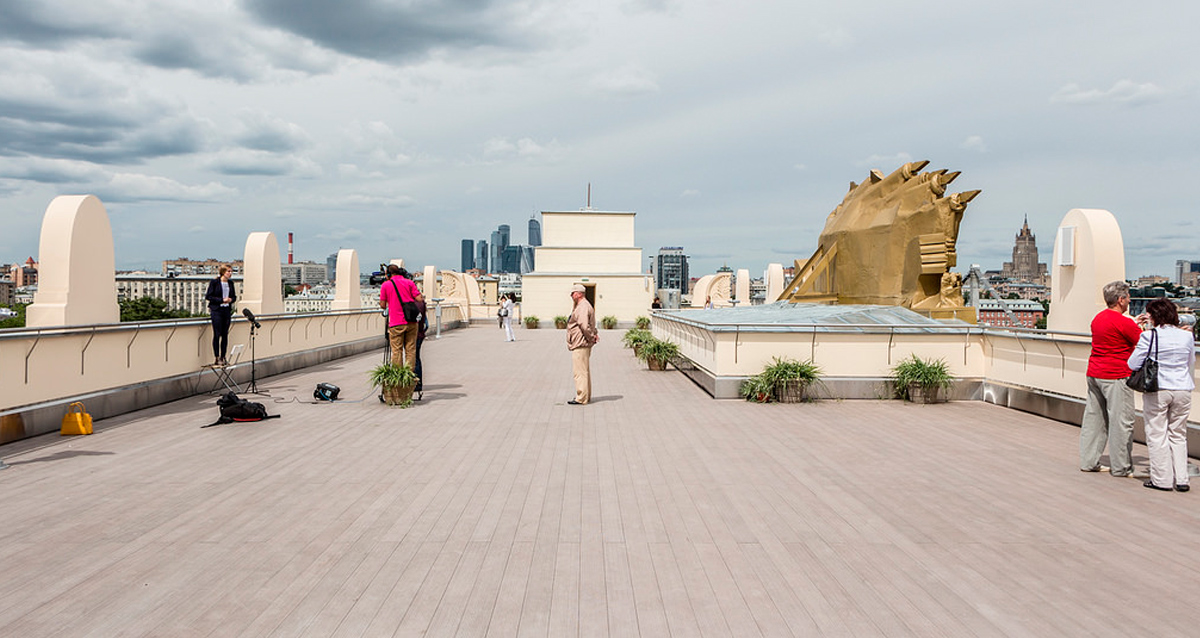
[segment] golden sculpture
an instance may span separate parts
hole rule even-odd
[[[961,276],[948,270],[956,264],[955,243],[965,206],[981,191],[975,190],[946,196],[946,187],[961,173],[942,170],[920,173],[929,161],[907,163],[886,177],[875,169],[862,184],[852,183],[842,203],[828,217],[816,250],[806,263],[795,261],[795,274],[778,300],[852,304],[900,305],[936,318],[958,318],[974,322],[973,309],[964,306],[961,291]]]

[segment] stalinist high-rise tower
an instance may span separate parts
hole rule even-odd
[[[1023,225],[1016,237],[1012,255],[1012,261],[1003,263],[1000,275],[1011,280],[1028,282],[1043,285],[1048,285],[1048,274],[1046,264],[1038,262],[1038,250],[1036,244],[1036,238],[1029,228],[1027,215]]]

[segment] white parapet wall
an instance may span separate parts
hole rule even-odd
[[[892,396],[888,380],[897,361],[912,356],[945,360],[957,380],[957,398],[984,400],[1078,425],[1086,398],[1086,372],[1091,337],[1083,333],[993,328],[963,325],[925,326],[875,324],[871,325],[795,324],[757,325],[700,321],[704,314],[684,312],[655,312],[652,327],[653,335],[679,344],[682,358],[678,367],[715,398],[736,398],[742,381],[759,372],[776,357],[814,362],[822,371],[823,385],[816,395],[842,399],[880,399]],[[1193,455],[1200,452],[1200,413],[1191,413],[1189,434]],[[1193,391],[1193,403],[1200,406],[1200,390]],[[1134,402],[1140,412],[1140,397]]]
[[[1057,231],[1052,260],[1051,312],[1047,318],[1047,329],[1068,332],[1088,332],[1094,316],[1106,307],[1102,297],[1103,286],[1113,281],[1124,281],[1126,277],[1122,233],[1115,218],[1108,210],[1094,209],[1072,209],[1064,216]]]
[[[96,419],[210,390],[216,377],[202,367],[211,361],[212,328],[207,318],[55,328],[0,330],[0,366],[5,372],[5,383],[0,384],[0,416],[6,419],[7,430],[0,434],[0,442],[56,430],[62,407],[54,405],[82,398]],[[234,318],[229,335],[230,347],[244,346],[233,372],[236,378],[249,378],[251,355],[256,358],[258,375],[262,377],[383,346],[383,316],[372,310],[309,314],[257,315],[262,327],[251,342],[250,323],[241,317]],[[50,417],[33,413],[49,406]]]
[[[119,311],[116,292],[114,247],[110,222],[104,206],[96,196],[57,196],[49,205],[44,215],[39,246],[39,286],[32,305],[27,309],[27,326],[44,327],[109,323],[119,321]]]

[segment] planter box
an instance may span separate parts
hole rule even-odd
[[[774,388],[775,400],[781,403],[796,403],[803,402],[806,398],[806,391],[808,384],[799,380],[791,380],[778,383]]]
[[[664,359],[657,359],[652,357],[646,359],[649,369],[655,371],[664,371],[667,369],[668,361]]]
[[[910,384],[908,390],[909,400],[915,403],[922,403],[927,404],[948,402],[948,393],[938,386],[927,389],[918,384]]]

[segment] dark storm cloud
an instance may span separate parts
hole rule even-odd
[[[236,23],[213,20],[201,30],[189,23],[185,28],[177,24],[159,24],[151,31],[131,35],[133,42],[131,53],[138,61],[162,69],[190,70],[206,77],[231,79],[239,82],[248,83],[261,79],[273,70],[293,71],[305,74],[317,74],[332,71],[336,65],[328,54],[321,53],[312,45],[297,38],[255,29]]]
[[[426,0],[399,3],[376,0],[347,0],[340,2],[321,0],[247,0],[245,9],[264,22],[310,39],[325,47],[347,54],[371,59],[394,60],[418,59],[433,50],[445,48],[466,48],[515,45],[517,40],[511,29],[504,3],[491,0],[451,0],[441,2]]]
[[[171,106],[163,104],[153,106],[143,103],[139,109],[130,110],[128,104],[87,100],[68,101],[26,99],[0,95],[0,156],[31,156],[85,160],[102,164],[140,162],[153,158],[193,153],[203,149],[205,142],[205,125],[187,115],[177,115]]]
[[[206,77],[233,79],[238,82],[252,82],[279,70],[311,74],[326,73],[337,67],[332,56],[303,39],[274,30],[266,30],[246,21],[244,15],[235,8],[167,2],[150,3],[139,6],[112,0],[96,0],[83,4],[65,0],[0,0],[0,43],[30,50],[68,51],[93,44],[103,47],[103,57],[110,59],[129,58],[154,67],[169,70],[189,70]]]
[[[89,23],[85,20],[80,20],[77,14],[64,14],[46,3],[35,0],[0,0],[0,41],[14,41],[39,47],[54,45],[83,37],[111,37],[117,34],[117,30],[107,25]]]

